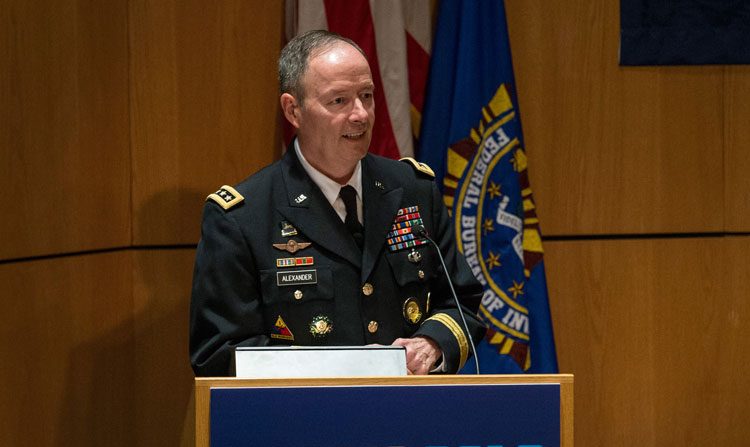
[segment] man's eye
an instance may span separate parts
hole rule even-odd
[[[363,99],[368,100],[372,99],[373,95],[373,93],[369,92],[365,93],[363,93],[362,96]]]
[[[331,101],[332,104],[342,104],[344,101],[344,99],[340,97],[338,98],[336,98]]]

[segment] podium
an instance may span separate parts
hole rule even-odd
[[[195,378],[196,447],[258,446],[353,447],[457,447],[461,446],[504,447],[528,447],[573,446],[573,375],[449,375],[316,379],[269,379]]]

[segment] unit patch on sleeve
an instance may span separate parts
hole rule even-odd
[[[230,186],[224,185],[214,193],[207,196],[206,200],[211,200],[215,202],[225,210],[228,210],[240,203],[244,201],[244,198],[237,190]]]
[[[292,333],[280,315],[279,315],[270,335],[271,338],[278,339],[293,341],[294,337]]]

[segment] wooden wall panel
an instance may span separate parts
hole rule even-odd
[[[189,362],[188,349],[188,328],[190,293],[195,249],[178,250],[156,250],[138,251],[134,253],[135,357],[135,400],[137,411],[133,414],[134,422],[133,426],[138,446],[176,446],[190,447],[194,445],[194,423],[192,403],[193,375]]]
[[[750,238],[704,238],[688,239],[552,242],[546,244],[546,261],[560,370],[576,376],[575,416],[576,446],[747,445],[750,441],[750,427],[741,422],[750,419],[750,390],[740,372],[750,356],[750,306],[747,302],[747,291],[750,286],[750,268],[744,261],[750,253]]]
[[[134,339],[131,256],[129,252],[62,258],[0,265],[0,282],[3,292],[3,310],[0,314],[0,383],[4,384],[0,407],[0,446],[131,446],[133,441],[132,416],[135,412],[133,395],[134,371]]]
[[[127,245],[130,241],[130,175],[128,117],[128,75],[127,4],[125,0],[104,2],[82,0],[62,2],[39,0],[11,0],[0,3],[0,149],[0,208],[4,217],[0,221],[0,259],[5,259]]]
[[[724,98],[725,102],[724,125],[726,140],[724,164],[725,168],[725,196],[726,230],[732,232],[750,232],[750,171],[750,107],[750,66],[726,66],[725,71],[725,79]]]
[[[723,71],[722,67],[668,67],[624,68],[618,67],[619,25],[619,1],[613,0],[602,2],[587,0],[509,0],[506,4],[521,113],[529,158],[532,187],[535,191],[543,230],[548,235],[697,232],[723,230],[722,184],[723,168]]]
[[[282,44],[283,4],[281,0],[258,2],[239,0],[216,2],[174,0],[158,2],[134,0],[130,2],[131,80],[131,107],[133,158],[134,245],[196,243],[199,237],[200,215],[204,198],[223,184],[234,184],[273,160],[281,152],[277,130],[278,106],[276,62]]]
[[[750,445],[750,428],[747,423],[750,418],[750,387],[747,382],[747,365],[750,358],[750,301],[748,297],[750,289],[750,267],[747,262],[750,252],[750,237],[728,237],[723,242],[719,256],[723,258],[725,267],[722,278],[726,278],[726,293],[720,296],[721,305],[718,309],[707,306],[702,314],[719,320],[721,330],[715,339],[709,341],[717,352],[713,357],[718,368],[729,373],[715,375],[715,385],[711,380],[707,383],[716,390],[715,401],[721,404],[707,408],[709,414],[715,411],[717,423],[715,430],[718,435],[716,445]]]

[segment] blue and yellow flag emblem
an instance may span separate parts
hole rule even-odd
[[[501,84],[492,100],[482,110],[482,119],[466,138],[449,147],[447,172],[444,178],[444,198],[455,219],[457,243],[477,279],[485,286],[480,315],[491,327],[487,342],[501,354],[509,355],[524,370],[530,369],[529,342],[530,338],[529,311],[525,304],[526,286],[532,269],[542,260],[542,248],[535,208],[528,181],[526,157],[520,142],[518,120],[505,85]]]
[[[444,201],[454,220],[457,244],[484,290],[479,315],[490,328],[485,338],[477,347],[482,373],[558,372],[549,310],[539,222],[529,182],[522,130],[514,93],[514,83],[503,3],[495,1],[473,1],[445,0],[441,3],[420,141],[419,158],[435,168],[437,178],[442,178]],[[469,362],[464,372],[473,371],[473,365]]]

